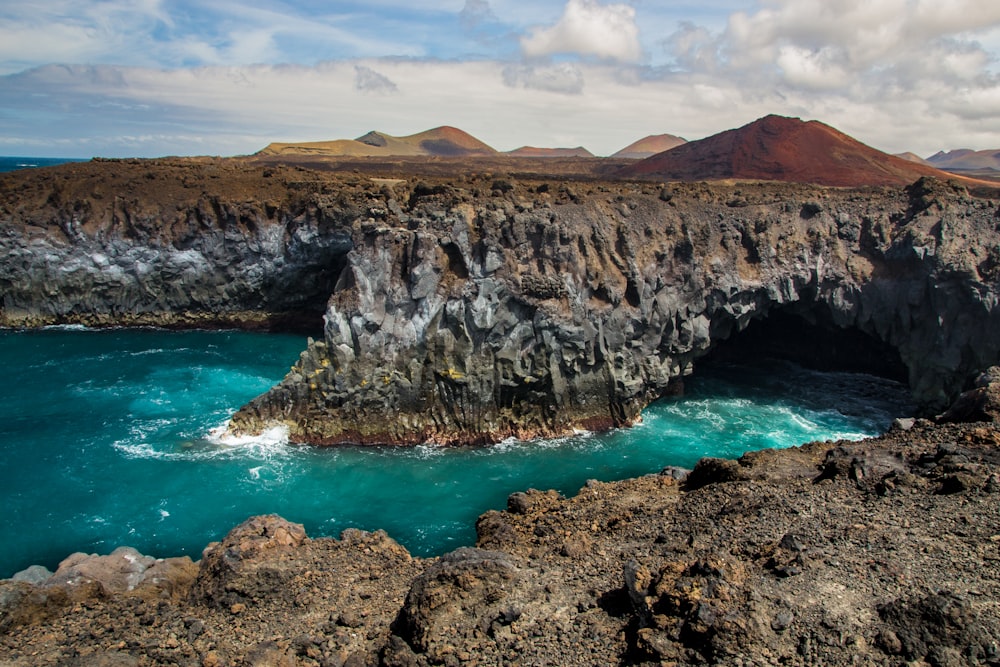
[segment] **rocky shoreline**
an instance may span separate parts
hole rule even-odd
[[[238,412],[233,428],[253,432],[279,422],[306,443],[478,443],[631,423],[650,400],[672,390],[705,355],[756,354],[771,349],[836,367],[849,363],[906,379],[927,415],[946,410],[940,421],[901,422],[882,438],[759,452],[622,482],[589,484],[571,499],[535,489],[511,495],[507,510],[479,518],[477,546],[430,559],[414,558],[384,533],[345,532],[340,539],[307,537],[302,527],[275,516],[250,518],[194,562],[187,558],[153,559],[126,548],[107,556],[72,555],[53,574],[34,568],[0,584],[0,665],[154,665],[763,664],[1000,664],[1000,555],[998,394],[1000,336],[1000,209],[992,196],[975,196],[960,185],[925,178],[905,188],[844,189],[773,183],[662,184],[481,173],[419,180],[220,160],[162,160],[81,164],[0,177],[0,325],[29,326],[57,323],[316,327],[316,336],[282,383]]]
[[[863,191],[774,184],[652,186],[604,182],[587,189],[497,180],[477,192],[447,184],[413,189],[405,205],[385,191],[368,218],[354,222],[353,245],[326,308],[324,337],[310,345],[283,382],[236,413],[231,426],[237,433],[257,433],[276,423],[288,426],[293,440],[310,443],[481,444],[513,437],[524,439],[632,424],[650,401],[675,390],[700,359],[780,318],[761,342],[787,351],[798,347],[801,358],[838,366],[844,358],[879,360],[908,382],[915,399],[928,413],[942,410],[981,371],[1000,356],[1000,340],[990,333],[1000,327],[1000,283],[991,258],[1000,244],[995,200],[974,198],[961,186],[925,179],[906,188]]]
[[[438,180],[323,172],[249,161],[177,160],[84,163],[0,177],[0,326],[28,326],[61,323],[185,326],[298,327],[316,337],[281,383],[237,412],[232,429],[251,434],[282,423],[295,443],[478,444],[632,424],[649,401],[677,389],[701,358],[750,340],[836,368],[847,360],[905,379],[927,415],[941,411],[981,372],[1000,357],[1000,241],[997,198],[971,194],[964,186],[925,178],[908,186],[852,189],[778,183],[654,183],[472,173]]]
[[[886,436],[859,442],[815,443],[796,448],[748,453],[737,461],[703,458],[691,472],[668,468],[657,475],[609,483],[590,482],[571,499],[536,489],[511,495],[505,512],[490,511],[478,520],[476,545],[434,558],[415,558],[383,532],[346,531],[339,539],[307,537],[302,527],[275,516],[252,517],[206,549],[199,563],[186,557],[156,560],[122,548],[107,556],[72,555],[53,574],[31,569],[0,584],[0,665],[323,665],[773,665],[983,665],[1000,663],[1000,514],[995,510],[1000,486],[1000,384],[987,380],[962,400],[955,413],[993,421],[936,424],[925,420],[899,420]]]

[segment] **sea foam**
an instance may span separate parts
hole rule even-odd
[[[287,453],[289,448],[289,428],[284,425],[278,425],[268,428],[258,435],[234,435],[229,430],[229,420],[223,424],[209,430],[206,441],[224,450],[244,452],[266,458]]]

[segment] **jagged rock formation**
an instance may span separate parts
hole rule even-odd
[[[545,436],[632,423],[649,401],[669,391],[702,357],[755,322],[780,313],[799,327],[786,336],[814,343],[802,356],[820,358],[836,351],[820,348],[817,330],[856,330],[878,347],[876,356],[895,355],[918,401],[927,409],[939,410],[1000,355],[998,291],[998,221],[995,201],[970,198],[963,188],[925,179],[905,189],[860,192],[799,186],[613,185],[565,187],[497,180],[480,196],[449,185],[413,189],[405,203],[392,196],[374,217],[354,225],[353,247],[327,308],[324,338],[312,344],[280,385],[234,415],[232,429],[254,433],[274,423],[287,424],[294,440],[315,443],[462,443]]]
[[[860,442],[816,443],[797,448],[749,453],[737,461],[704,459],[691,472],[669,469],[657,475],[609,483],[590,482],[572,499],[534,489],[511,495],[506,511],[490,511],[479,518],[477,546],[430,559],[413,558],[386,534],[346,530],[340,539],[307,537],[301,527],[274,516],[252,518],[206,549],[200,563],[157,561],[134,587],[108,586],[127,565],[103,578],[95,567],[84,577],[0,581],[0,663],[7,667],[50,665],[414,665],[503,664],[616,665],[792,664],[805,665],[988,665],[1000,661],[1000,576],[998,558],[1000,472],[998,406],[994,403],[984,423],[935,425],[923,420],[901,422],[883,438]]]
[[[293,440],[314,443],[464,443],[544,436],[632,423],[649,401],[675,388],[701,357],[734,340],[769,339],[809,360],[882,358],[881,371],[902,373],[924,409],[938,411],[1000,357],[998,293],[1000,246],[996,200],[971,196],[964,188],[926,178],[906,188],[847,190],[785,184],[661,184],[470,176],[428,181],[335,174],[222,160],[164,160],[80,164],[0,178],[0,323],[17,326],[54,323],[266,326],[270,323],[326,318],[322,333],[279,386],[240,410],[231,428],[252,433],[275,423],[288,425]]]

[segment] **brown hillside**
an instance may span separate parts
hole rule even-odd
[[[953,178],[950,174],[878,151],[821,122],[770,115],[744,126],[682,145],[624,168],[619,174],[628,177],[650,177],[683,181],[728,179],[789,181],[834,186],[899,185],[908,184],[926,175],[944,179]]]
[[[354,140],[342,140],[294,143],[272,143],[255,155],[262,157],[304,155],[321,157],[408,156],[457,157],[488,155],[495,155],[497,151],[471,135],[455,127],[443,126],[405,137],[396,137],[375,131],[370,132]]]
[[[612,155],[613,158],[643,159],[671,149],[682,144],[687,143],[685,139],[671,134],[662,134],[658,135],[650,135],[631,144],[620,150]]]
[[[912,152],[904,152],[895,154],[895,156],[906,160],[920,164],[926,165],[933,166],[932,164],[923,158],[916,154]]]
[[[416,134],[400,138],[405,142],[418,147],[428,155],[441,156],[455,156],[494,155],[497,151],[478,139],[460,129],[448,126],[443,126]]]

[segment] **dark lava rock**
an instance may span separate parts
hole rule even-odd
[[[1000,626],[995,615],[981,613],[982,604],[948,591],[942,591],[923,597],[898,599],[880,606],[877,612],[887,627],[881,636],[881,642],[888,653],[900,654],[910,660],[924,660],[933,665],[943,666],[977,664],[1000,664]]]
[[[517,614],[511,611],[506,592],[514,586],[520,575],[520,568],[509,554],[479,549],[463,548],[444,556],[414,581],[399,615],[393,625],[393,633],[405,641],[414,653],[423,655],[428,664],[437,664],[459,642],[473,643],[488,637],[493,623],[509,624]]]
[[[275,515],[252,517],[229,532],[222,542],[211,545],[206,549],[192,593],[193,599],[229,608],[275,594],[288,584],[289,573],[274,566],[275,555],[293,550],[307,539],[303,526],[291,523]]]

